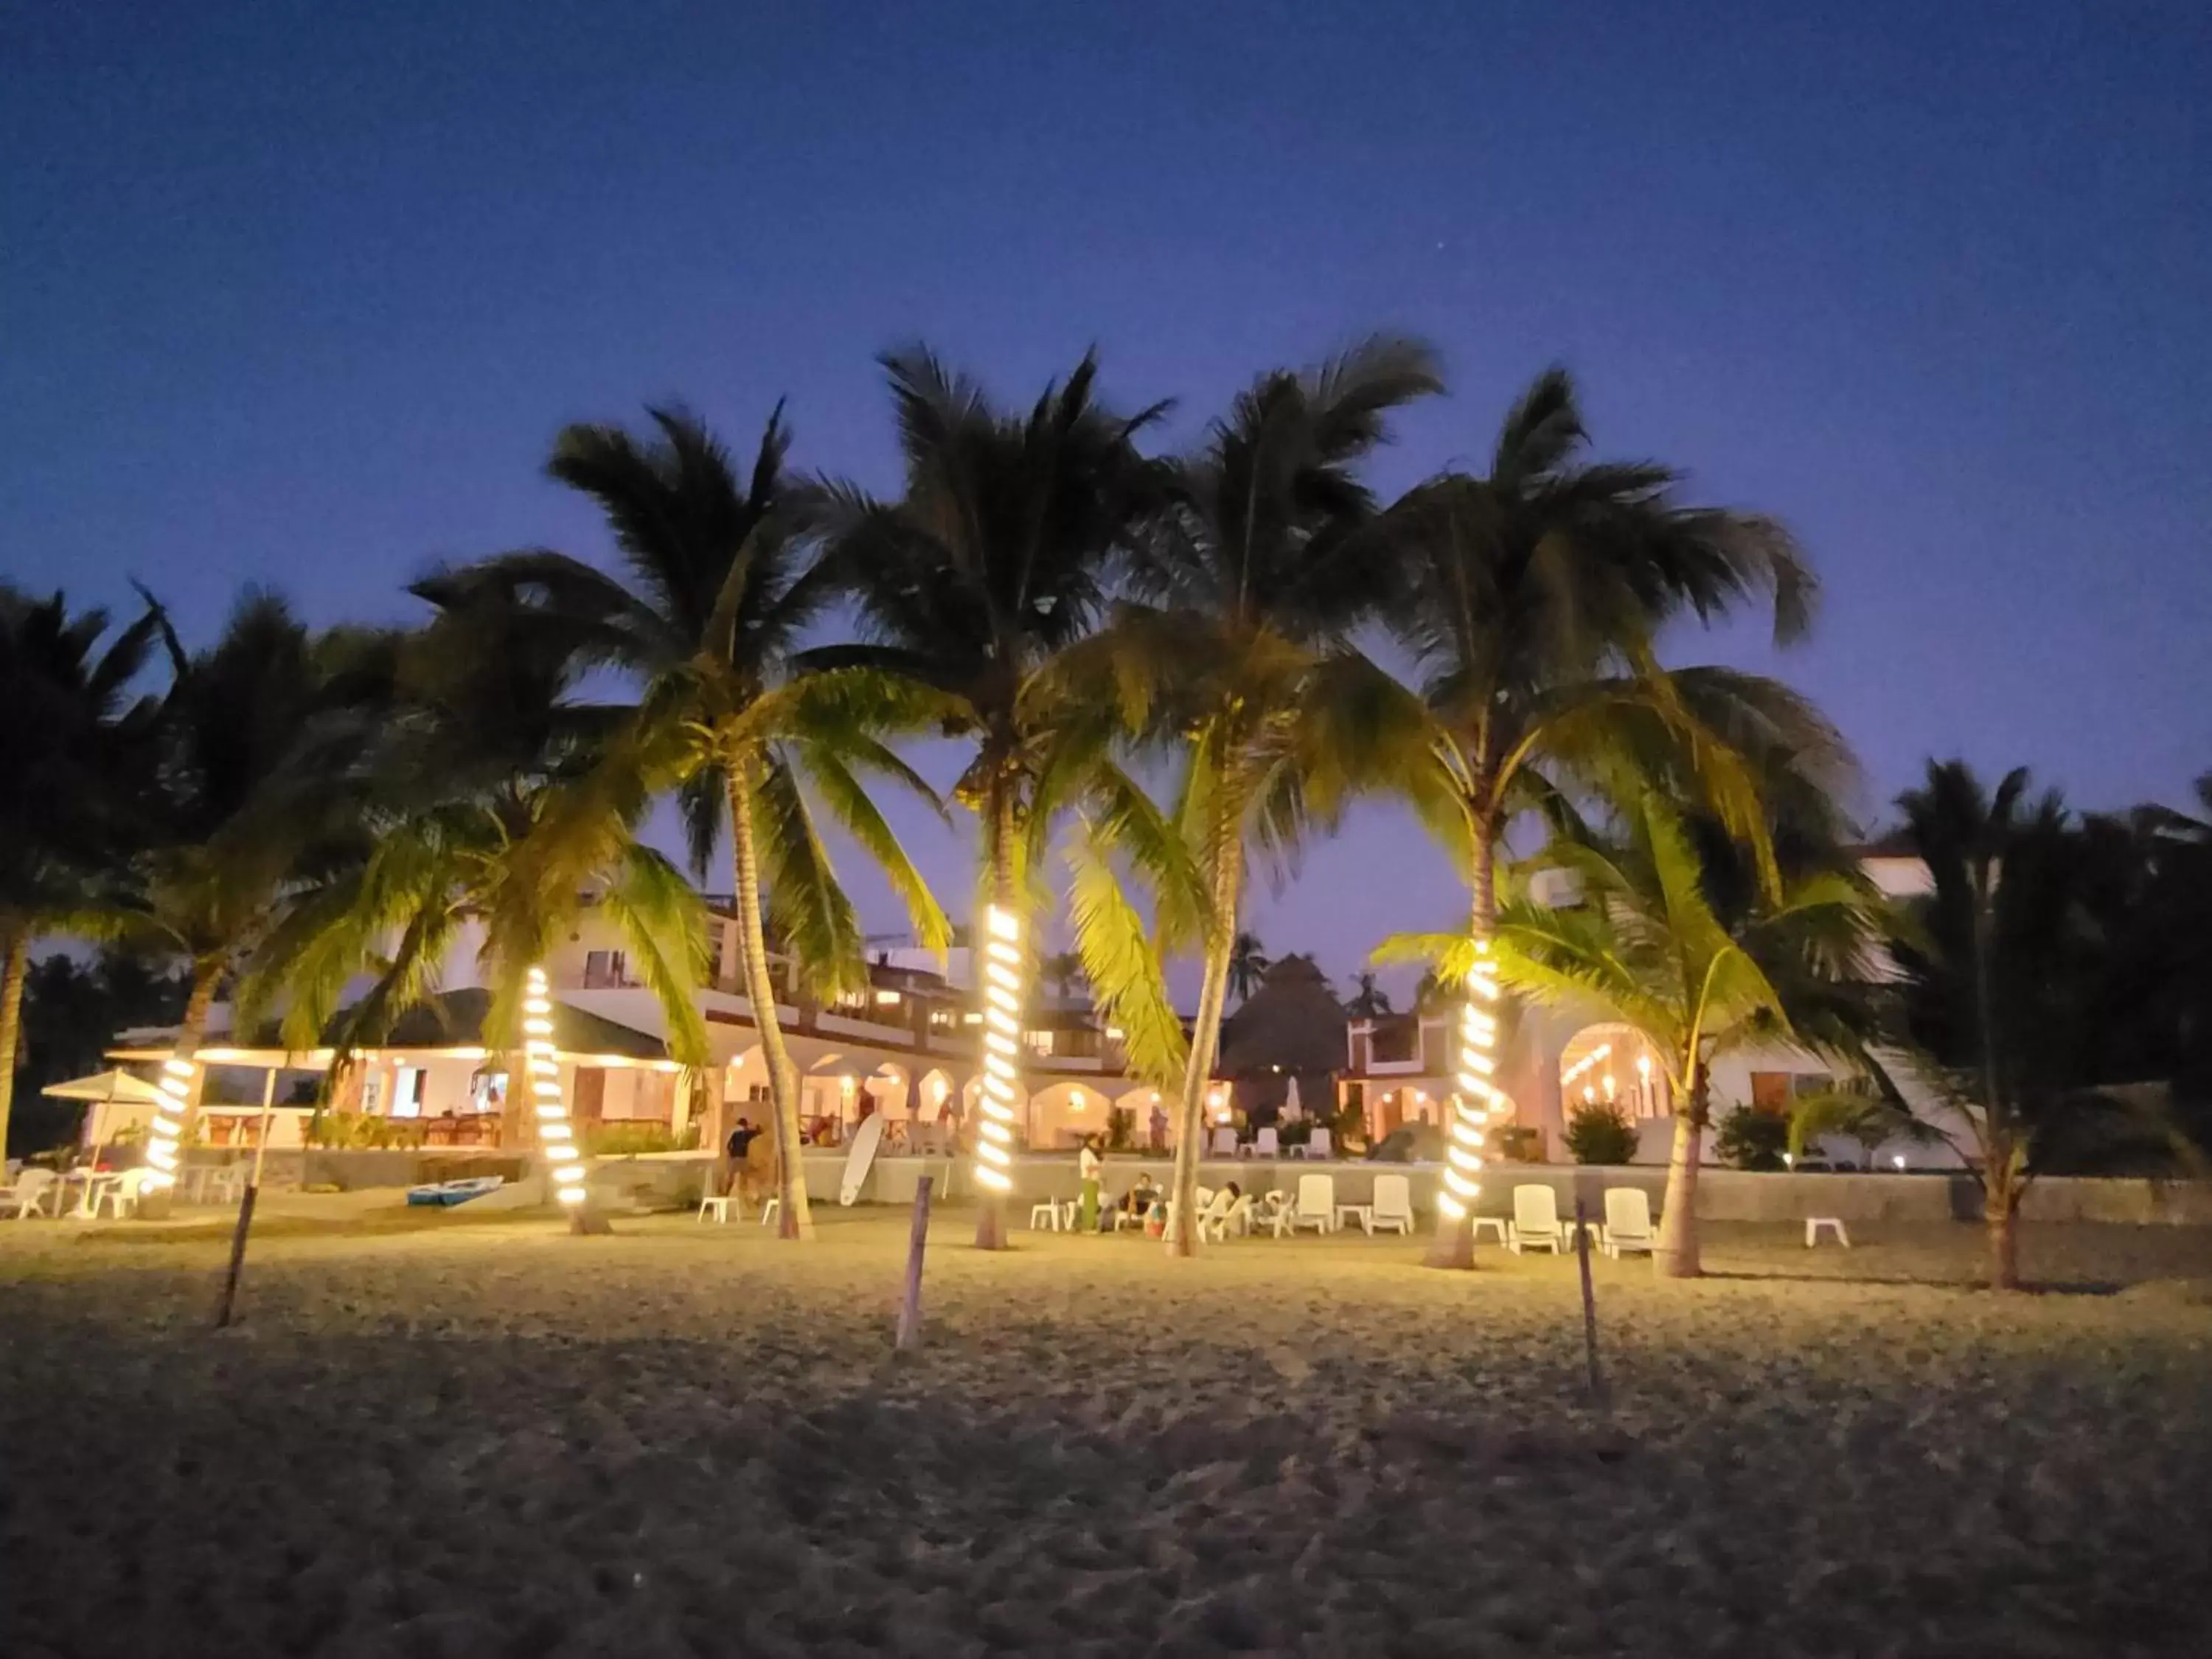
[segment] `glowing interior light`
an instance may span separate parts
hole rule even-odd
[[[981,973],[985,1006],[982,1037],[984,1077],[982,1082],[974,1173],[980,1184],[994,1192],[1009,1191],[1014,1095],[1022,975],[1021,928],[1018,916],[998,905],[986,906],[986,930],[989,937]]]
[[[1466,981],[1469,1000],[1461,1021],[1457,1092],[1449,1103],[1449,1132],[1438,1203],[1444,1214],[1455,1220],[1468,1215],[1478,1194],[1486,1130],[1491,1119],[1501,1110],[1504,1098],[1490,1080],[1494,1073],[1498,1022],[1482,1006],[1498,1001],[1500,994],[1496,965],[1486,940],[1476,942],[1474,964]]]

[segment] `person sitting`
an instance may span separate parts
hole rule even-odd
[[[1161,1192],[1148,1174],[1140,1172],[1133,1185],[1119,1201],[1116,1207],[1133,1219],[1141,1222],[1161,1197]]]

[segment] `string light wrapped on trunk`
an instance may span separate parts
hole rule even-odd
[[[576,1141],[559,1081],[559,1067],[553,1036],[553,1006],[545,974],[540,967],[529,969],[524,1007],[524,1060],[534,1103],[539,1139],[548,1158],[558,1202],[570,1208],[582,1204],[586,1197],[585,1155]]]
[[[983,988],[982,1056],[983,1073],[974,1175],[980,1184],[993,1194],[1002,1194],[1011,1189],[1020,1024],[1023,959],[1020,921],[1014,913],[994,904],[985,907],[986,934],[981,976]]]
[[[1500,994],[1497,968],[1487,941],[1476,941],[1474,964],[1467,978],[1468,1000],[1462,1018],[1455,1094],[1445,1147],[1445,1162],[1438,1205],[1448,1217],[1458,1221],[1470,1213],[1477,1196],[1487,1127],[1504,1101],[1493,1081],[1498,1036],[1497,1006]]]
[[[193,1062],[172,1057],[163,1062],[157,1100],[146,1146],[147,1174],[143,1187],[149,1191],[173,1188],[177,1183],[184,1122],[189,1115],[191,1085],[198,1067]]]

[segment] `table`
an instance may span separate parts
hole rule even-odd
[[[1334,1223],[1337,1229],[1341,1230],[1347,1214],[1358,1221],[1366,1233],[1371,1237],[1373,1232],[1373,1207],[1371,1204],[1352,1203],[1339,1203],[1334,1207]]]
[[[79,1218],[92,1218],[95,1214],[95,1206],[104,1192],[121,1185],[122,1171],[98,1171],[81,1169],[68,1171],[64,1175],[64,1195],[67,1184],[72,1182],[82,1182],[83,1188],[74,1208],[64,1207],[64,1213]]]

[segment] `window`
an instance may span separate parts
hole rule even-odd
[[[902,1000],[900,994],[896,989],[880,988],[874,992],[873,1000],[878,1006],[896,1006]]]
[[[605,988],[623,987],[629,984],[625,951],[612,950],[587,951],[584,970],[584,988]]]
[[[1031,1053],[1042,1056],[1049,1056],[1054,1052],[1056,1033],[1048,1030],[1027,1030],[1023,1033],[1023,1042]]]
[[[412,1118],[422,1115],[426,1073],[425,1068],[401,1066],[395,1070],[393,1095],[391,1109],[392,1116]]]
[[[1751,1105],[1760,1109],[1778,1113],[1788,1110],[1793,1098],[1824,1092],[1833,1086],[1832,1079],[1826,1073],[1803,1073],[1755,1071],[1750,1073]]]

